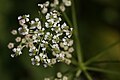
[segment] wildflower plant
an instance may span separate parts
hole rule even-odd
[[[23,48],[28,48],[29,50],[29,55],[31,58],[32,64],[35,65],[40,66],[38,65],[43,64],[44,67],[51,66],[51,65],[56,63],[57,62],[65,62],[66,64],[70,64],[71,62],[70,58],[72,57],[72,52],[74,51],[73,44],[73,40],[71,39],[73,30],[73,28],[70,28],[65,22],[63,23],[61,22],[62,20],[59,14],[56,10],[54,10],[49,13],[46,14],[45,18],[45,22],[40,21],[39,18],[35,18],[35,20],[29,20],[29,15],[25,15],[21,16],[18,17],[19,23],[21,27],[18,28],[18,31],[14,30],[11,32],[14,36],[15,35],[18,33],[20,36],[15,39],[16,42],[20,44],[16,47],[12,46],[16,44],[10,43],[9,43],[8,47],[15,53],[10,55],[13,57],[23,54],[22,53]]]
[[[16,30],[12,30],[11,32],[15,37],[16,35],[15,42],[15,43],[10,42],[8,45],[8,48],[12,50],[13,52],[11,55],[11,57],[15,57],[20,55],[23,54],[23,50],[24,48],[28,48],[29,52],[28,54],[31,58],[32,65],[40,66],[49,67],[59,62],[64,63],[70,66],[72,65],[73,66],[74,65],[76,69],[75,70],[75,75],[74,73],[70,73],[72,74],[72,79],[71,76],[64,75],[60,72],[59,71],[55,77],[45,78],[43,79],[46,80],[78,80],[78,76],[79,78],[83,72],[86,77],[85,80],[94,80],[88,72],[89,70],[91,71],[95,71],[107,73],[113,73],[110,71],[106,70],[97,68],[89,67],[88,66],[99,57],[102,55],[100,54],[99,54],[96,56],[85,62],[84,62],[80,44],[80,41],[78,35],[78,25],[76,16],[74,0],[53,0],[51,1],[46,1],[46,2],[42,4],[38,4],[39,9],[40,8],[39,12],[41,17],[37,17],[31,21],[29,13],[28,15],[19,16],[18,19],[20,27]],[[65,11],[67,7],[71,7],[72,11],[72,22],[69,18],[65,12]],[[116,43],[111,45],[110,47],[114,46],[115,45],[120,42],[116,42]],[[64,18],[66,20],[63,20],[63,16]],[[74,56],[72,55],[76,55],[76,57]],[[82,79],[81,77],[80,80]],[[74,36],[74,40],[73,38]]]

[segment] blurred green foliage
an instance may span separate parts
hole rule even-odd
[[[37,4],[41,2],[41,0],[0,0],[0,51],[0,80],[43,80],[44,75],[45,76],[49,76],[53,75],[58,71],[66,72],[67,70],[75,67],[70,67],[64,64],[59,63],[52,67],[44,69],[43,67],[38,67],[32,66],[26,50],[24,50],[24,54],[19,57],[12,59],[10,56],[11,52],[7,47],[8,42],[13,41],[13,37],[10,33],[11,29],[16,29],[18,25],[17,18],[17,16],[25,14],[30,14],[32,18],[38,16],[38,10]],[[85,60],[87,60],[97,54],[95,54],[95,53],[117,41],[120,40],[120,10],[120,4],[119,6],[120,1],[118,0],[76,0],[76,8],[78,17],[79,29],[80,35],[78,36],[80,39]],[[120,60],[120,44],[117,44],[117,45],[113,47],[106,51],[104,56],[103,56],[97,61],[104,60]],[[120,72],[120,63],[113,63],[107,64],[103,63],[103,64],[96,65],[102,68],[113,70]],[[120,80],[120,77],[116,75],[106,74],[102,74],[103,77],[102,80]],[[92,74],[99,78],[96,79],[99,80],[100,75],[94,74]],[[91,66],[96,66],[95,64]],[[71,18],[71,15],[68,16]],[[42,1],[43,2],[46,0]]]

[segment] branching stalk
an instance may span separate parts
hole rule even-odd
[[[120,75],[120,72],[108,70],[99,68],[91,67],[86,67],[87,70],[95,71],[99,72],[112,74],[116,75]]]
[[[107,47],[100,51],[95,54],[99,54],[95,56],[90,59],[86,62],[84,63],[87,65],[88,65],[95,61],[105,54],[105,50],[106,51],[117,45],[119,42],[120,44],[120,40],[116,42]]]

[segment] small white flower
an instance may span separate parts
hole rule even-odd
[[[35,65],[35,60],[36,59],[32,58],[31,57],[32,65]]]
[[[46,68],[48,66],[45,64],[42,65]]]
[[[24,43],[26,42],[26,39],[24,37],[21,42]]]
[[[20,42],[21,41],[21,37],[17,37],[15,40],[17,41],[15,42]]]
[[[65,6],[71,6],[71,4],[72,4],[70,0],[67,0],[69,1],[64,2]]]
[[[40,57],[39,56],[35,56],[36,61],[40,62],[38,61],[40,61]]]
[[[14,56],[15,58],[15,54],[11,54],[12,59]]]
[[[32,24],[34,24],[36,22],[32,20],[31,23]]]
[[[22,19],[22,16],[20,16],[19,15],[18,20]]]
[[[67,59],[65,59],[65,63],[69,65],[71,62],[71,60]]]
[[[47,62],[50,63],[50,59],[47,59]]]
[[[9,49],[12,49],[14,47],[14,43],[9,43],[8,46]]]
[[[70,40],[68,44],[70,46],[74,45],[73,44],[73,40]]]
[[[29,14],[24,16],[26,17],[26,18],[31,16]]]
[[[73,52],[74,50],[73,46],[72,48],[71,46],[68,50],[68,52]]]
[[[43,53],[40,53],[39,56],[42,57],[43,57]]]
[[[47,49],[45,47],[41,49],[44,51]]]
[[[37,66],[41,65],[39,64],[41,63],[36,63]]]
[[[50,78],[44,78],[44,80],[50,80]]]
[[[41,22],[38,22],[37,28],[41,30]]]
[[[29,18],[26,18],[26,22],[29,22]]]
[[[36,40],[38,36],[37,34],[34,34],[32,37],[33,40]]]
[[[32,35],[31,34],[27,34],[27,36],[26,34],[24,38],[27,40],[29,40]]]
[[[62,12],[66,11],[65,10],[65,7],[62,3],[60,6],[61,7],[59,7]]]
[[[57,6],[53,3],[51,3],[50,5],[51,7],[55,7]]]
[[[48,10],[45,6],[42,10],[42,12],[43,14],[47,13]]]
[[[64,45],[68,45],[68,44],[65,40],[63,43]]]
[[[54,19],[52,18],[47,20],[48,22],[53,24],[54,23]]]
[[[30,30],[26,27],[20,27],[18,30],[21,35],[27,35],[29,31]]]
[[[68,50],[68,46],[64,46],[64,50]]]
[[[46,19],[49,19],[50,18],[50,14],[48,13],[47,12]]]
[[[37,5],[41,7],[39,8],[43,8],[44,7],[43,4],[39,4]]]
[[[65,24],[64,22],[61,27],[62,29],[66,28],[64,27],[67,26],[66,22]]]
[[[14,35],[17,35],[17,30],[13,30],[10,32]]]
[[[26,23],[25,19],[21,19],[20,21],[19,19],[19,24],[22,25],[24,25]]]
[[[68,80],[68,77],[67,76],[63,76],[63,80]]]
[[[50,35],[50,32],[45,33],[48,35]]]
[[[59,4],[59,0],[54,0],[54,4],[57,5]]]
[[[32,56],[33,54],[34,53],[29,53],[29,56]]]
[[[61,53],[60,52],[59,57],[60,57],[64,59],[64,57],[65,55]]]
[[[49,6],[50,2],[48,1],[46,1],[44,5],[47,7]]]
[[[43,58],[46,58],[48,56],[45,54],[44,53]]]
[[[60,43],[60,47],[63,48],[64,48],[64,44],[61,42]]]
[[[13,52],[16,52],[18,50],[15,48],[14,47]]]
[[[38,20],[39,22],[39,18],[35,18],[36,23]]]
[[[56,59],[52,59],[51,62],[53,64],[57,63],[56,62]]]
[[[33,42],[29,42],[28,45],[30,48],[34,48],[34,46]]]
[[[19,48],[15,48],[14,47],[13,52],[17,53],[17,55],[21,55],[22,54],[21,49],[22,48],[17,47]]]
[[[72,55],[69,53],[67,53],[66,56],[68,58],[72,58]]]
[[[58,72],[57,75],[58,78],[61,78],[62,77],[62,73],[60,72]]]

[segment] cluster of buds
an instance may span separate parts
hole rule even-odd
[[[74,51],[73,44],[73,40],[71,39],[73,30],[73,28],[71,28],[64,22],[62,20],[58,12],[59,11],[54,10],[49,13],[46,14],[45,19],[45,23],[38,19],[40,18],[36,18],[33,20],[29,20],[29,15],[20,16],[18,17],[19,23],[21,27],[18,28],[18,30],[12,30],[11,34],[19,36],[14,40],[18,43],[17,44],[18,44],[16,48],[15,45],[16,43],[9,43],[8,46],[9,49],[13,49],[11,50],[15,53],[10,55],[13,57],[23,54],[22,53],[23,48],[28,48],[29,50],[29,55],[31,58],[32,64],[38,66],[42,64],[45,67],[50,66],[58,62],[66,62],[64,63],[69,64],[71,63],[71,59],[73,51]]]
[[[53,79],[49,78],[44,78],[44,80],[68,80],[69,78],[61,73],[62,72],[58,72],[56,76],[57,77]]]
[[[38,5],[40,8],[42,13],[44,14],[48,12],[48,7],[52,7],[49,9],[54,10],[52,9],[57,9],[63,12],[64,12],[66,8],[64,7],[68,7],[71,6],[71,0],[53,0],[53,2],[47,1],[46,2],[42,4],[38,4]]]

